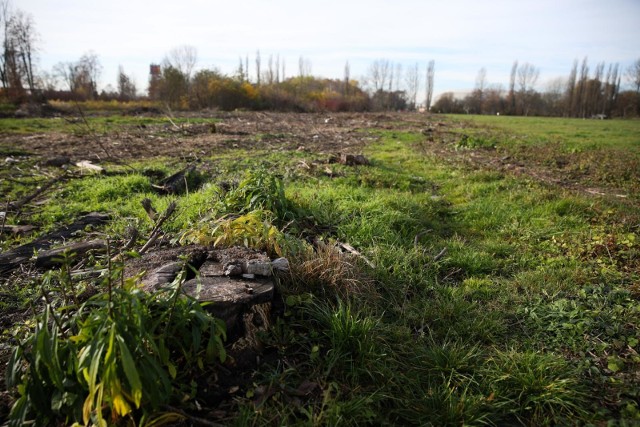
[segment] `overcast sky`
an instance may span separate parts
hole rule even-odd
[[[260,50],[264,69],[270,55],[278,55],[285,60],[287,75],[298,74],[298,57],[303,56],[311,62],[313,75],[341,79],[346,61],[350,62],[352,79],[363,77],[374,60],[382,58],[402,64],[404,69],[418,62],[424,75],[428,60],[435,59],[435,93],[472,89],[479,69],[485,66],[489,83],[508,84],[510,70],[514,61],[532,63],[540,69],[539,89],[544,89],[544,83],[556,77],[568,75],[574,60],[588,56],[592,69],[597,62],[618,63],[624,68],[640,57],[640,0],[328,0],[322,1],[282,0],[10,0],[13,5],[33,16],[40,39],[40,67],[48,72],[59,61],[76,61],[84,52],[93,51],[98,55],[103,68],[100,85],[115,84],[119,64],[135,78],[139,90],[146,90],[150,63],[159,63],[171,48],[189,44],[197,49],[198,61],[196,68],[217,68],[229,74],[237,67],[239,58],[249,55],[250,71],[253,76],[255,51]]]

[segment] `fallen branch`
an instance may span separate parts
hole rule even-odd
[[[170,176],[163,181],[161,185],[153,185],[151,186],[160,192],[160,193],[165,194],[180,194],[188,190],[187,182],[187,178],[190,174],[194,173],[196,169],[195,165],[188,165],[188,166]]]
[[[90,251],[97,251],[101,252],[106,251],[107,245],[104,240],[93,240],[91,241],[74,243],[50,250],[45,250],[38,253],[37,256],[35,266],[42,268],[47,268],[62,264],[65,254],[71,254],[82,255]]]
[[[176,407],[171,406],[167,406],[167,409],[183,417],[184,418],[189,419],[192,423],[196,425],[200,425],[210,427],[223,427],[226,425],[212,422],[208,420],[191,415],[184,411]]]
[[[8,201],[6,204],[5,210],[6,211],[2,212],[2,223],[0,227],[0,235],[1,237],[4,231],[7,217],[10,204]]]
[[[56,183],[62,180],[66,177],[66,174],[62,174],[46,182],[42,185],[33,193],[23,198],[18,201],[9,203],[9,207],[13,209],[17,210],[34,199],[54,185]]]
[[[51,232],[31,242],[0,254],[0,276],[10,272],[22,264],[30,261],[35,251],[45,250],[52,246],[57,241],[62,241],[70,238],[75,233],[86,228],[89,225],[99,225],[104,223],[110,218],[109,215],[93,212],[77,219],[70,225],[64,226],[53,232]]]
[[[156,221],[157,215],[157,211],[153,208],[151,200],[148,198],[144,198],[141,202],[142,205],[151,221]]]

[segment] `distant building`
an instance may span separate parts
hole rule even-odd
[[[150,67],[150,75],[154,77],[157,76],[159,77],[161,74],[161,66],[157,64],[151,64]]]
[[[150,64],[150,76],[149,81],[148,94],[150,99],[158,99],[160,82],[162,77],[161,66],[157,64]]]

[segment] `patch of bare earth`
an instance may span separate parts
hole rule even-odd
[[[314,114],[255,112],[240,112],[228,113],[220,112],[208,114],[210,118],[218,120],[214,127],[200,124],[174,125],[167,120],[167,125],[123,126],[120,130],[107,134],[89,133],[81,135],[56,132],[28,135],[0,135],[0,145],[19,148],[40,158],[47,159],[59,156],[69,157],[71,161],[90,160],[97,162],[111,160],[125,161],[158,157],[195,157],[210,156],[227,149],[247,149],[304,150],[327,153],[338,152],[355,152],[368,142],[367,135],[357,131],[364,128],[403,129],[409,128],[420,129],[419,119],[413,115],[350,113]]]

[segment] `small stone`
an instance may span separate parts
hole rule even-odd
[[[272,275],[271,264],[270,262],[266,262],[259,260],[249,260],[243,264],[243,271],[244,273],[257,275],[265,277],[269,277]]]
[[[246,274],[242,274],[242,278],[245,279],[252,280],[256,278],[255,274],[251,274],[245,273]]]
[[[45,166],[62,167],[71,163],[71,159],[67,156],[55,156],[44,161],[43,164]]]
[[[240,265],[236,262],[231,262],[233,263],[228,263],[224,265],[223,269],[224,271],[224,275],[229,276],[236,276],[241,275],[243,271],[241,265]]]
[[[272,268],[277,271],[282,272],[288,272],[290,269],[289,263],[287,259],[282,257],[274,260],[271,263]]]

